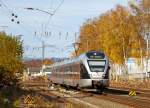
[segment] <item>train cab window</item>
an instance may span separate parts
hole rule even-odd
[[[91,72],[103,72],[105,68],[106,61],[104,60],[89,60],[88,62]]]

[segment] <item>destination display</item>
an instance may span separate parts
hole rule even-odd
[[[106,56],[102,53],[98,52],[89,52],[91,53],[87,53],[87,57],[90,59],[104,59],[105,57]]]

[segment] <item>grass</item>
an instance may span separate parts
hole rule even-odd
[[[13,102],[13,105],[11,105],[15,108],[18,108],[20,105],[20,101],[21,100],[17,99]]]
[[[7,108],[11,107],[10,102],[9,96],[12,94],[7,90],[1,90],[0,93],[0,108]]]

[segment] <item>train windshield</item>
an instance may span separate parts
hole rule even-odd
[[[93,60],[89,60],[88,63],[91,71],[94,72],[103,72],[105,68],[106,61],[104,60],[95,60],[97,61]]]

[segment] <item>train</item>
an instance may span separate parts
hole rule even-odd
[[[65,60],[61,62],[54,63],[54,64],[50,66],[51,70],[51,74],[48,79],[52,82],[50,83],[57,84],[69,86],[79,88],[89,88],[100,89],[109,87],[109,69],[110,69],[108,57],[102,52],[98,51],[89,51],[85,53],[78,56],[74,58]]]

